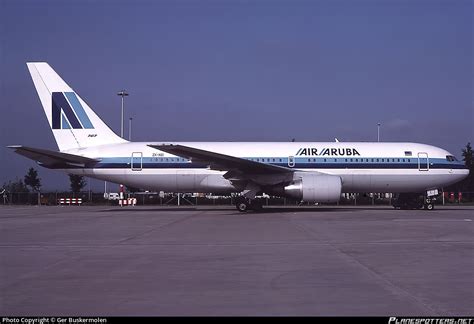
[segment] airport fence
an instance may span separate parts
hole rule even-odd
[[[9,205],[58,205],[61,198],[62,199],[80,198],[81,205],[99,205],[108,206],[119,205],[118,200],[110,200],[105,198],[103,193],[87,192],[78,193],[64,192],[42,192],[38,193],[34,192],[10,193],[6,191],[0,199],[0,204]],[[146,193],[125,193],[124,198],[136,198],[137,205],[199,206],[203,205],[230,206],[234,205],[237,196],[209,196],[190,194],[178,194],[169,193],[165,194],[144,192]],[[344,194],[338,203],[323,205],[344,205],[348,206],[381,205],[392,205],[393,195],[385,193],[375,194],[369,193],[365,194],[361,193],[355,194]],[[437,204],[470,204],[474,203],[474,192],[445,192],[437,197]],[[261,198],[264,205],[273,206],[286,206],[313,205],[309,203],[302,203],[296,200],[276,197],[266,196]]]

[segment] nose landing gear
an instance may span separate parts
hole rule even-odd
[[[426,199],[425,197],[424,204],[424,209],[427,210],[433,210],[434,208],[434,203],[433,198],[427,197]]]
[[[393,202],[393,207],[397,209],[418,209],[433,210],[435,205],[436,197],[432,196],[426,196],[418,194],[410,193],[403,193],[398,195],[398,196]]]

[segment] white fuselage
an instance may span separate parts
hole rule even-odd
[[[450,153],[442,149],[428,145],[413,143],[318,142],[188,142],[178,144],[264,163],[282,166],[301,171],[316,172],[340,176],[342,180],[342,192],[420,192],[430,189],[443,187],[463,179],[469,172],[462,163],[452,158]],[[238,191],[232,183],[223,176],[226,172],[211,170],[205,163],[195,162],[163,152],[148,146],[152,144],[157,145],[163,143],[143,142],[104,145],[66,151],[69,153],[99,159],[99,163],[92,168],[77,169],[71,168],[64,171],[144,189],[171,192],[195,192],[228,193]]]
[[[12,146],[18,153],[37,161],[47,167],[118,183],[137,188],[173,192],[239,193],[252,200],[256,193],[266,190],[273,193],[301,197],[314,201],[333,201],[340,197],[340,192],[420,192],[449,185],[466,177],[469,171],[447,151],[433,146],[411,143],[308,142],[304,143],[284,142],[200,142],[163,144],[150,142],[128,142],[114,133],[79,95],[45,62],[27,62],[28,68],[60,152],[56,152],[20,146]],[[201,159],[187,160],[187,156]],[[181,157],[169,153],[186,155]],[[253,162],[241,160],[250,158]]]

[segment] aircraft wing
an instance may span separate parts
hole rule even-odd
[[[292,173],[294,170],[284,167],[262,163],[245,159],[209,151],[186,146],[170,144],[163,144],[159,145],[149,144],[150,147],[175,155],[201,162],[209,163],[211,169],[223,171],[239,171],[246,174],[285,174]]]
[[[45,167],[62,165],[69,166],[73,166],[84,167],[87,165],[94,164],[99,161],[99,160],[71,154],[54,151],[43,149],[34,148],[18,145],[7,146],[12,149],[17,153],[35,161],[45,166]]]

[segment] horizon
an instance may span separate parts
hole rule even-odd
[[[192,1],[174,2],[121,1],[119,7],[112,0],[98,3],[49,1],[38,3],[31,1],[4,1],[0,3],[1,48],[0,67],[2,74],[0,81],[1,111],[0,159],[3,166],[0,176],[0,184],[23,177],[31,166],[37,170],[45,188],[67,188],[69,184],[67,174],[46,169],[8,149],[7,145],[21,145],[49,149],[57,148],[26,66],[27,61],[46,61],[91,107],[116,132],[120,133],[120,99],[116,93],[124,88],[131,94],[125,100],[124,136],[128,139],[128,119],[133,118],[132,140],[159,142],[207,141],[238,142],[290,142],[294,137],[298,143],[323,141],[333,142],[335,137],[342,142],[376,142],[379,122],[381,142],[411,142],[432,145],[445,149],[461,160],[461,152],[468,142],[473,143],[473,59],[472,2],[414,1],[407,3],[367,1],[311,1],[241,2]],[[104,185],[103,181],[87,179],[94,191],[99,192]]]

